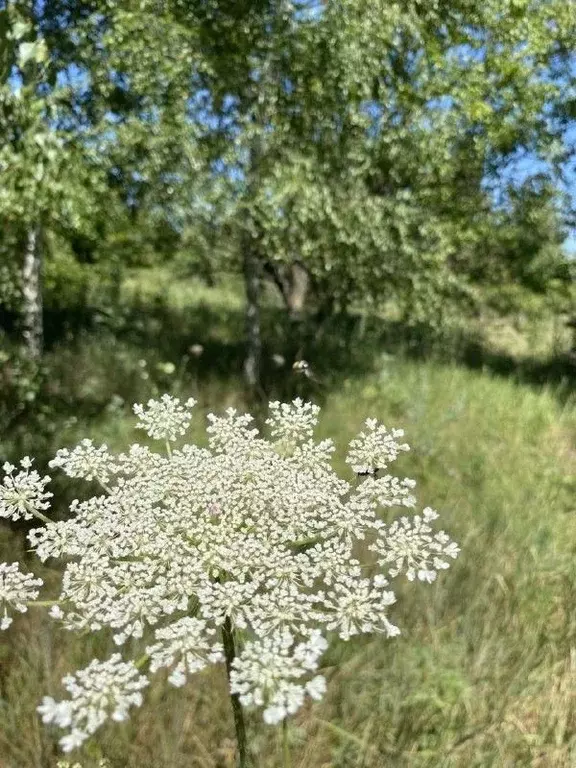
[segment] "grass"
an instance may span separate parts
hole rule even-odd
[[[308,707],[291,722],[289,732],[294,768],[414,768],[508,766],[567,768],[576,764],[576,621],[573,610],[576,593],[576,404],[566,387],[540,386],[460,364],[387,353],[372,345],[372,365],[343,366],[330,377],[322,372],[311,394],[323,404],[320,432],[345,445],[368,415],[405,428],[413,451],[399,460],[396,470],[418,480],[419,500],[440,510],[444,527],[462,544],[461,558],[434,586],[418,585],[403,589],[392,617],[404,632],[391,642],[377,637],[332,645],[326,658],[328,693],[323,702]],[[140,297],[144,327],[84,337],[82,345],[57,344],[49,356],[50,377],[38,406],[46,408],[45,452],[88,435],[120,448],[132,438],[128,403],[165,389],[199,395],[201,411],[245,402],[233,368],[239,336],[234,301],[181,285],[172,300],[169,283],[154,315],[154,292],[148,284]],[[160,680],[152,685],[145,704],[126,725],[106,727],[81,755],[83,766],[94,766],[105,756],[113,768],[224,768],[233,766],[233,730],[223,670],[215,669],[194,679],[184,690],[171,690]],[[54,768],[57,758],[54,736],[40,724],[34,710],[42,694],[57,694],[59,680],[67,672],[112,649],[108,637],[79,638],[60,631],[38,609],[17,620],[0,645],[0,768]],[[281,763],[281,735],[252,717],[249,724],[257,768],[277,768]],[[23,534],[0,528],[0,559],[25,555]],[[25,446],[32,451],[36,437],[23,428],[7,446],[12,453]],[[286,393],[299,388],[288,371],[276,373],[275,392]],[[197,340],[205,346],[205,358],[196,359],[186,351]],[[192,303],[192,332],[182,333],[182,313],[189,312]],[[48,581],[58,580],[56,570],[41,569]],[[220,352],[226,360],[218,368],[210,356]],[[175,314],[167,325],[165,310],[171,301]],[[58,486],[63,500],[74,492],[67,486]],[[176,371],[167,375],[164,362],[173,362]],[[209,317],[217,319],[207,330],[201,323]],[[273,329],[272,310],[267,319]]]

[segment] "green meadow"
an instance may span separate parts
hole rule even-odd
[[[300,350],[275,347],[274,338],[286,335],[275,303],[270,297],[263,317],[267,332],[264,379],[271,398],[308,397],[323,406],[319,436],[330,436],[343,448],[368,416],[405,429],[412,450],[397,461],[395,473],[416,479],[419,501],[440,511],[442,526],[462,545],[459,560],[433,584],[404,587],[390,615],[403,634],[392,641],[377,636],[332,644],[324,661],[329,691],[322,702],[306,706],[288,725],[294,768],[458,768],[523,766],[568,768],[576,764],[576,407],[573,368],[559,365],[555,325],[510,317],[507,323],[455,331],[451,338],[400,335],[392,317],[334,319],[321,338],[307,345],[312,378],[297,376],[291,365]],[[166,391],[200,400],[191,435],[200,436],[206,411],[251,406],[240,383],[242,302],[234,280],[211,288],[161,272],[134,273],[123,285],[124,318],[112,320],[102,315],[70,339],[54,337],[45,356],[43,384],[34,394],[34,408],[10,420],[1,439],[2,452],[12,460],[25,453],[36,456],[42,469],[56,449],[88,436],[120,450],[136,439],[130,405]],[[142,706],[127,723],[106,725],[75,759],[94,767],[105,757],[112,768],[223,768],[234,766],[233,728],[224,671],[220,667],[195,677],[183,690],[170,689],[158,675]],[[17,621],[0,646],[0,768],[55,768],[58,758],[57,735],[42,725],[35,710],[43,694],[57,695],[62,675],[113,649],[109,635],[74,636],[58,628],[41,608],[32,608]],[[58,565],[39,566],[26,553],[25,526],[0,526],[0,560],[22,558],[53,587],[59,581]],[[260,768],[281,766],[281,738],[255,715],[248,718],[254,763]],[[66,515],[66,502],[85,491],[80,484],[56,479],[56,514]],[[8,388],[4,388],[4,409],[9,413]],[[341,452],[335,460],[345,470]]]

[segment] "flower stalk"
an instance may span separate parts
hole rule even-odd
[[[243,711],[238,693],[231,693],[230,697],[233,715],[237,746],[237,758],[236,762],[237,768],[249,768],[247,752],[247,744],[246,729]],[[230,619],[227,615],[222,628],[222,636],[227,674],[229,685],[232,669],[232,665],[236,655],[234,632],[231,623]]]
[[[289,748],[288,733],[288,722],[286,717],[282,722],[282,739],[283,761],[283,768],[291,768],[290,752]]]

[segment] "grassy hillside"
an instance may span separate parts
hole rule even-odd
[[[318,360],[319,383],[312,382],[309,394],[323,404],[320,432],[344,446],[368,415],[405,429],[413,451],[399,460],[395,470],[418,480],[419,500],[441,511],[443,525],[462,545],[460,560],[433,585],[405,588],[391,617],[404,631],[398,640],[368,639],[332,645],[327,658],[328,693],[324,701],[302,711],[289,726],[294,768],[534,766],[568,768],[576,764],[576,404],[567,387],[533,385],[461,364],[411,358],[392,346],[380,347],[370,338],[372,367],[344,348],[341,368],[330,377],[326,361]],[[161,302],[150,285],[129,287],[132,296],[139,290],[142,328],[132,325],[84,336],[81,345],[56,345],[49,357],[50,377],[38,401],[47,413],[41,453],[88,435],[120,448],[132,438],[128,403],[165,389],[198,395],[202,412],[244,402],[233,367],[239,359],[239,305],[221,293],[166,286]],[[159,682],[151,687],[144,707],[125,725],[109,727],[82,753],[82,764],[90,767],[106,756],[113,768],[227,768],[233,765],[232,728],[223,670],[211,670],[176,692]],[[53,768],[58,760],[54,737],[39,722],[34,710],[42,694],[57,694],[60,677],[111,648],[108,637],[77,638],[58,629],[37,609],[18,620],[0,644],[0,768]],[[250,723],[257,768],[275,768],[281,764],[278,734],[253,718]],[[0,527],[0,560],[23,554],[23,533]],[[1,444],[5,452],[34,451],[35,436],[26,432],[25,423]],[[277,375],[276,392],[299,390],[287,367]],[[201,342],[205,351],[197,358],[188,347]],[[203,336],[199,318],[215,320]],[[58,485],[63,499],[77,491]],[[47,580],[57,579],[57,572],[43,569]],[[273,330],[273,306],[266,318]]]

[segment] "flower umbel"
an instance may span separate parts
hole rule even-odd
[[[31,574],[25,574],[20,571],[18,563],[0,563],[0,608],[2,612],[0,616],[0,630],[5,630],[11,625],[13,620],[8,614],[8,608],[23,613],[27,611],[27,602],[37,599],[38,589],[43,583],[42,579],[36,578]]]
[[[102,483],[107,483],[114,464],[114,457],[110,454],[106,445],[95,447],[92,440],[85,439],[71,451],[63,449],[58,450],[56,456],[50,463],[50,467],[60,467],[69,477],[80,478],[87,480],[99,479]]]
[[[155,635],[158,642],[146,650],[151,660],[150,668],[152,673],[163,667],[174,667],[168,679],[174,686],[181,687],[186,681],[186,676],[201,670],[209,664],[219,662],[224,660],[222,645],[214,642],[215,629],[206,626],[206,622],[190,617],[185,617],[165,628],[158,630]]]
[[[142,702],[142,689],[148,685],[148,680],[140,674],[132,662],[124,662],[119,654],[115,654],[105,661],[93,660],[86,668],[64,678],[62,683],[71,696],[70,700],[57,702],[51,697],[45,697],[38,709],[44,723],[53,723],[62,728],[70,728],[70,733],[59,740],[63,751],[68,752],[79,746],[109,718],[116,721],[126,720],[130,706],[140,706]]]
[[[400,452],[409,451],[409,446],[405,443],[399,443],[398,438],[404,437],[404,431],[400,429],[389,430],[383,425],[378,423],[376,419],[367,419],[365,423],[366,430],[360,433],[357,438],[351,441],[346,461],[351,465],[354,472],[358,474],[373,474],[377,471],[385,469],[389,464],[397,459]]]
[[[115,654],[63,680],[71,698],[58,703],[48,696],[40,708],[44,720],[69,730],[60,743],[66,752],[80,745],[107,719],[119,720],[140,703],[148,676],[166,668],[172,685],[179,686],[208,665],[226,661],[236,714],[242,705],[262,708],[265,722],[278,723],[297,710],[307,697],[322,698],[325,679],[316,673],[331,634],[347,640],[356,635],[376,632],[389,639],[400,632],[390,618],[396,599],[392,579],[402,574],[430,582],[459,552],[444,532],[433,532],[434,511],[407,516],[416,505],[413,480],[378,474],[407,449],[401,430],[390,430],[369,419],[364,432],[350,443],[347,461],[363,479],[350,482],[338,476],[331,464],[333,442],[313,438],[320,408],[298,399],[291,403],[271,403],[268,440],[258,432],[251,417],[230,408],[222,416],[208,415],[207,448],[189,445],[158,452],[137,444],[118,456],[85,440],[76,449],[60,451],[53,463],[71,476],[100,480],[104,493],[72,504],[70,518],[30,530],[29,539],[40,559],[65,558],[60,598],[51,615],[68,629],[82,631],[112,630],[115,643],[134,650],[139,667]],[[46,478],[40,479],[26,459],[18,475],[10,464],[0,492],[0,515],[17,518],[47,507]],[[147,436],[171,443],[186,432],[194,403],[167,396],[133,407]],[[25,605],[24,594],[36,596],[37,581],[9,571],[12,586],[5,588],[4,602],[19,611]],[[401,520],[394,520],[394,507],[402,510]]]
[[[33,460],[25,456],[21,461],[21,470],[17,471],[16,467],[7,462],[3,466],[5,477],[3,482],[0,486],[0,517],[8,518],[15,521],[21,518],[25,520],[31,519],[49,508],[50,504],[49,500],[54,494],[45,491],[45,487],[50,480],[49,476],[41,477],[37,471],[31,469]]]
[[[276,724],[295,712],[301,707],[306,693],[315,699],[320,699],[325,691],[325,679],[321,676],[316,676],[310,679],[310,673],[317,669],[319,659],[327,647],[327,640],[316,630],[303,642],[296,644],[293,636],[288,632],[279,633],[259,640],[247,643],[241,654],[234,660],[230,680],[231,692],[239,694],[241,703],[245,706],[264,706],[263,716],[266,723]]]
[[[153,439],[175,441],[178,436],[184,435],[191,421],[191,412],[196,402],[193,398],[189,398],[182,407],[178,399],[166,394],[158,401],[149,399],[146,410],[142,404],[134,404],[134,413],[140,418],[136,428],[145,430],[149,437]]]
[[[265,423],[270,426],[271,436],[279,441],[284,440],[295,443],[312,438],[320,409],[319,407],[308,402],[303,402],[300,398],[296,398],[292,404],[276,402],[271,402],[269,408],[271,415]]]
[[[381,529],[379,537],[371,547],[379,556],[379,565],[388,566],[388,574],[394,577],[405,571],[408,580],[412,581],[416,578],[431,583],[436,579],[437,571],[449,568],[449,563],[445,558],[455,559],[459,553],[459,547],[442,531],[434,533],[430,523],[438,518],[438,514],[430,508],[424,508],[422,516],[417,515],[412,519],[404,517]]]

